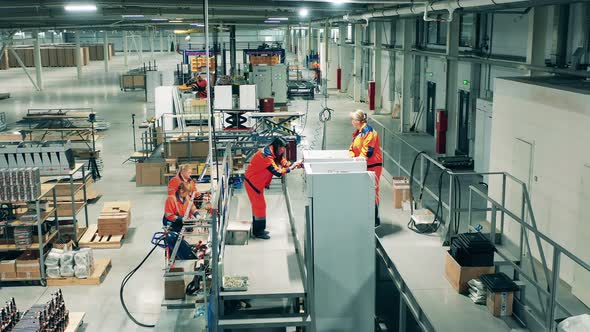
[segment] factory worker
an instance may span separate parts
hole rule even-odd
[[[245,175],[245,187],[251,206],[253,217],[253,237],[263,239],[270,239],[269,232],[265,231],[266,225],[266,204],[264,195],[264,191],[270,184],[273,176],[281,177],[287,174],[292,170],[301,167],[301,162],[296,162],[292,164],[285,158],[285,154],[287,143],[283,138],[277,137],[270,145],[255,153],[251,160]]]
[[[187,164],[179,165],[179,169],[176,176],[172,178],[169,182],[168,187],[168,196],[174,196],[176,193],[181,183],[186,183],[189,188],[189,196],[192,195],[193,191],[195,192],[194,198],[201,196],[197,188],[196,183],[191,177],[193,169],[191,165]]]
[[[199,73],[196,78],[196,91],[198,92],[199,98],[203,99],[207,98],[207,82],[204,78],[203,79]]]
[[[174,195],[167,198],[165,205],[165,209],[164,220],[163,219],[164,226],[171,226],[172,230],[178,232],[181,230],[183,221],[186,215],[187,218],[195,217],[199,214],[194,204],[190,199],[189,195],[191,188],[187,183],[180,183]]]
[[[366,159],[367,163],[367,170],[375,173],[376,177],[375,202],[375,226],[379,226],[380,222],[378,211],[379,201],[379,182],[383,167],[383,160],[381,147],[377,131],[367,124],[367,114],[360,110],[351,113],[352,124],[355,129],[352,135],[352,142],[350,146],[349,151],[351,157],[360,157]]]

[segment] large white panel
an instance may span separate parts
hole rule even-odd
[[[375,256],[374,215],[374,189],[369,172],[353,173],[307,174],[307,184],[311,194],[313,245],[313,276],[314,280],[313,297],[313,323],[317,332],[374,332],[375,299]],[[353,267],[350,262],[355,262]]]
[[[229,110],[233,109],[233,102],[232,87],[231,85],[223,86],[216,85],[214,88],[215,95],[214,104],[214,108],[218,110]]]
[[[165,114],[173,114],[173,98],[172,94],[175,87],[171,86],[163,86],[155,88],[155,117],[158,119]],[[173,130],[173,117],[165,117],[163,124],[164,130]]]
[[[513,142],[515,138],[525,138],[530,142],[534,142],[534,150],[532,182],[532,205],[539,230],[575,254],[584,255],[590,252],[590,242],[580,240],[578,236],[581,231],[578,222],[580,215],[579,193],[582,192],[581,173],[582,165],[588,163],[587,144],[590,140],[590,95],[549,86],[498,78],[494,95],[490,171],[506,171],[510,173],[518,173],[513,164]],[[519,227],[508,218],[505,228],[506,237],[514,243],[518,243],[520,234]],[[490,177],[489,193],[496,201],[501,201],[501,177]],[[566,260],[562,264],[561,277],[568,283],[572,283],[574,270],[571,262]],[[512,188],[509,180],[508,195],[522,195]],[[520,206],[508,206],[515,214],[520,215]],[[536,247],[533,251],[534,256],[540,258]],[[509,202],[515,200],[510,197]],[[533,241],[532,246],[537,246]]]
[[[590,251],[586,245],[585,245],[590,237],[590,228],[588,224],[590,217],[590,164],[585,164],[582,170],[581,191],[580,193],[579,206],[580,215],[578,219],[578,228],[577,237],[578,251],[581,259],[587,262],[590,262]],[[572,289],[572,293],[575,295],[588,306],[590,306],[590,272],[578,266],[576,266],[574,274],[574,281]]]
[[[239,101],[240,109],[245,110],[257,110],[256,85],[240,85],[239,90]]]

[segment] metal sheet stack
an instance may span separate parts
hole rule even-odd
[[[68,174],[70,170],[74,168],[75,162],[72,149],[69,144],[57,144],[45,146],[28,146],[10,145],[0,146],[0,168],[26,168],[33,167],[38,168],[41,174],[45,176],[50,175],[59,175]]]
[[[33,201],[37,199],[41,193],[40,170],[36,167],[31,168],[24,168],[0,169],[0,201]]]

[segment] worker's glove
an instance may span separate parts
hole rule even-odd
[[[201,214],[197,211],[196,210],[193,214],[194,219],[195,218]]]

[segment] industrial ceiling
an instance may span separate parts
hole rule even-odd
[[[97,27],[106,28],[129,28],[151,26],[159,26],[169,29],[186,29],[189,25],[203,23],[203,0],[176,0],[172,1],[154,0],[82,0],[78,1],[50,0],[39,1],[21,0],[1,0],[0,5],[0,29],[9,29]],[[395,3],[395,1],[298,1],[286,0],[282,1],[266,0],[209,0],[209,22],[214,24],[241,25],[272,25],[297,24],[332,16],[365,12],[371,3]],[[88,12],[76,12],[66,11],[65,6],[73,4],[88,4],[96,6],[96,10]],[[289,18],[278,22],[264,23],[268,18]],[[300,12],[304,7],[309,14],[301,18]]]

